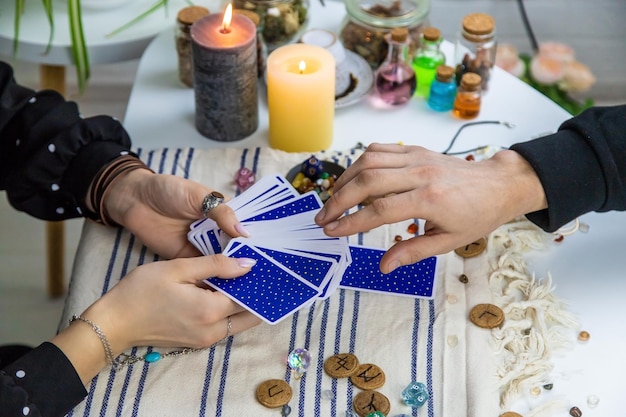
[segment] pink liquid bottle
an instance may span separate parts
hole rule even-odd
[[[412,67],[405,61],[408,35],[409,33],[407,28],[394,28],[385,38],[389,45],[387,57],[376,71],[375,76],[375,88],[378,95],[384,102],[394,105],[399,105],[407,103],[414,94],[417,85],[415,73]]]

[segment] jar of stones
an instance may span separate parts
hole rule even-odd
[[[345,0],[346,13],[340,33],[340,38],[345,47],[361,56],[375,69],[382,63],[386,56],[388,46],[385,40],[385,35],[395,28],[402,27],[409,29],[408,61],[411,61],[419,45],[422,29],[428,26],[428,15],[430,11],[430,0]]]
[[[268,53],[283,45],[296,42],[308,24],[309,18],[309,0],[233,0],[233,8],[248,10],[252,11],[259,15],[261,20],[259,29],[262,34],[263,40],[267,48]]]

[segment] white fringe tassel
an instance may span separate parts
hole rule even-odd
[[[489,284],[494,295],[494,302],[502,308],[505,314],[505,320],[501,328],[494,329],[492,333],[494,339],[497,358],[497,373],[500,380],[500,406],[506,409],[521,396],[529,394],[533,387],[540,387],[551,382],[549,374],[553,371],[552,354],[571,348],[572,341],[571,330],[579,327],[578,320],[568,309],[566,304],[552,294],[553,289],[550,275],[544,280],[537,280],[533,274],[529,274],[523,255],[531,250],[547,250],[554,236],[543,231],[525,219],[520,219],[502,226],[490,235],[488,244],[491,274],[489,278]],[[533,411],[532,416],[538,417],[546,415],[555,407],[562,408],[558,401],[554,404],[548,403]]]

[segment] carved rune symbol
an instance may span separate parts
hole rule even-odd
[[[369,382],[374,379],[381,375],[381,373],[379,372],[374,375],[367,375],[368,371],[370,371],[372,368],[371,364],[369,367],[362,372],[357,375],[360,378],[365,382]]]
[[[336,362],[337,366],[335,369],[335,370],[342,369],[349,370],[346,365],[348,360],[348,356],[337,356],[337,360]]]
[[[363,407],[363,409],[367,409],[369,411],[378,411],[374,403],[375,399],[375,394],[372,393],[370,400],[370,402]]]
[[[281,389],[277,392],[273,392],[278,385],[276,383],[268,388],[268,395],[271,397],[273,397],[283,392],[285,390]]]
[[[484,314],[488,314],[494,317],[497,317],[497,315],[493,313],[487,309],[488,310],[482,311],[484,312],[480,314],[479,318],[484,318],[482,317],[486,315]]]

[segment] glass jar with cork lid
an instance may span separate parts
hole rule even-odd
[[[496,45],[495,28],[495,21],[492,16],[484,13],[473,13],[465,16],[462,21],[462,25],[458,35],[455,50],[455,59],[457,83],[462,79],[463,74],[470,72],[480,75],[482,82],[481,86],[483,91],[487,91],[492,70],[495,63]]]
[[[346,14],[340,32],[340,38],[345,47],[361,56],[375,69],[383,62],[387,55],[388,46],[385,40],[385,35],[395,28],[405,28],[409,30],[408,60],[410,61],[419,45],[422,29],[427,26],[427,21],[430,10],[430,0],[345,0]]]
[[[176,23],[175,40],[178,59],[178,71],[179,79],[186,87],[193,87],[193,72],[190,29],[193,23],[197,20],[209,14],[209,10],[201,6],[188,6],[180,10],[177,14]]]
[[[234,0],[232,3],[234,8],[252,11],[259,15],[260,19],[259,27],[262,34],[263,40],[269,52],[283,45],[296,42],[308,24],[309,18],[309,11],[310,5],[309,0]],[[230,1],[224,2],[224,6]]]

